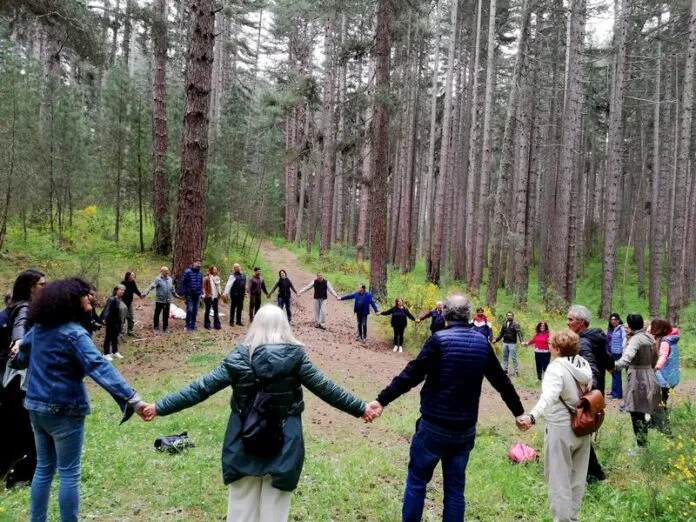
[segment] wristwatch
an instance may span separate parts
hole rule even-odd
[[[536,424],[536,420],[533,414],[529,414],[529,419],[530,417],[531,423],[532,425]]]

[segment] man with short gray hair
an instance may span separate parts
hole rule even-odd
[[[524,414],[524,408],[509,378],[503,371],[493,350],[485,336],[474,330],[470,324],[471,304],[464,295],[454,295],[447,298],[442,309],[448,322],[447,327],[434,333],[425,343],[416,359],[408,363],[406,367],[378,396],[370,405],[378,415],[390,403],[425,380],[421,393],[421,416],[416,426],[416,432],[412,439],[403,505],[402,520],[406,522],[421,521],[427,485],[438,462],[442,461],[444,492],[443,521],[464,520],[465,502],[464,493],[466,469],[470,453],[474,445],[482,384],[484,376],[500,394],[507,406],[517,419]],[[523,428],[519,421],[517,427]]]

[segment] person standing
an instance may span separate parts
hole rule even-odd
[[[219,316],[219,307],[218,309],[219,298],[221,294],[221,284],[217,267],[210,266],[203,285],[205,307],[204,324],[205,329],[211,329],[210,314],[212,308],[214,318],[213,325],[216,330],[221,329],[221,324]]]
[[[298,294],[292,283],[288,277],[286,271],[281,269],[278,273],[279,275],[279,279],[272,288],[268,295],[270,297],[277,288],[278,292],[277,306],[282,309],[285,308],[288,320],[291,324],[292,315],[291,310],[291,291],[298,295]]]
[[[477,331],[483,335],[491,342],[493,339],[493,329],[489,321],[484,312],[483,308],[476,308],[476,315],[472,323],[472,327]]]
[[[161,313],[162,317],[163,334],[169,333],[169,324],[170,306],[174,297],[179,297],[175,291],[173,279],[171,277],[168,267],[162,266],[160,270],[160,275],[156,277],[143,294],[144,298],[154,289],[156,298],[154,315],[153,320],[153,330],[155,334],[159,333],[159,319]]]
[[[184,272],[181,282],[181,290],[180,294],[184,296],[186,304],[186,323],[185,332],[192,332],[197,330],[197,314],[203,289],[203,276],[201,272],[202,260],[196,259],[190,267]]]
[[[140,299],[142,295],[137,286],[136,281],[136,273],[133,271],[129,271],[125,273],[124,279],[121,283],[126,288],[122,298],[122,301],[126,306],[128,313],[126,318],[127,322],[127,335],[132,337],[136,335],[133,333],[134,325],[134,317],[132,307],[133,299],[136,294]]]
[[[592,389],[598,389],[604,396],[605,390],[605,373],[614,369],[614,361],[607,351],[607,341],[605,333],[600,328],[589,328],[592,318],[592,313],[583,305],[572,305],[567,314],[567,327],[580,336],[580,348],[579,353],[588,363],[592,371]],[[605,480],[606,476],[598,460],[593,446],[591,445],[587,481]]]
[[[265,294],[267,298],[269,297],[264,280],[261,275],[261,269],[258,267],[254,267],[254,275],[250,279],[248,285],[248,291],[250,299],[249,304],[249,322],[252,322],[256,313],[260,308],[262,299],[261,294]]]
[[[126,306],[122,303],[122,298],[126,290],[124,285],[117,285],[113,290],[112,296],[107,299],[102,314],[102,320],[106,327],[103,346],[104,358],[111,362],[113,358],[124,359],[119,350],[119,337],[122,331],[123,323],[128,313]]]
[[[437,301],[435,309],[422,313],[416,321],[416,324],[418,324],[422,321],[428,318],[431,318],[430,330],[432,335],[433,334],[445,328],[446,327],[446,323],[443,312],[443,305],[442,301]]]
[[[626,341],[626,336],[622,320],[617,312],[610,315],[607,333],[607,342],[608,350],[615,362],[621,358]],[[610,397],[613,399],[623,399],[623,393],[621,369],[612,373],[612,384]]]
[[[80,323],[92,338],[95,331],[100,330],[103,326],[103,322],[96,311],[96,290],[91,284],[88,296],[90,304],[90,311],[85,313],[83,319]]]
[[[13,368],[8,364],[2,377],[3,398],[0,436],[3,444],[0,448],[0,477],[5,477],[6,488],[10,488],[17,484],[31,481],[36,467],[36,452],[29,414],[24,405],[27,387],[27,371]],[[26,270],[19,274],[13,286],[8,313],[8,328],[10,332],[10,348],[16,348],[32,325],[30,318],[30,307],[40,295],[46,283],[45,274],[35,270]]]
[[[314,306],[313,310],[314,314],[314,320],[316,328],[326,329],[325,323],[326,317],[326,305],[328,293],[331,293],[334,297],[339,298],[339,297],[328,280],[324,279],[322,274],[320,272],[316,274],[316,278],[303,288],[297,293],[298,296],[310,289],[313,289],[314,295]]]
[[[243,309],[246,288],[246,277],[241,270],[241,266],[236,263],[233,266],[233,272],[229,277],[223,294],[223,298],[229,296],[231,305],[230,310],[229,326],[233,326],[236,320],[236,325],[243,326],[241,318]]]
[[[29,319],[35,326],[24,337],[12,363],[21,368],[28,368],[27,387],[25,406],[31,419],[33,434],[31,441],[36,446],[38,462],[31,486],[31,522],[46,522],[52,482],[57,468],[60,479],[58,498],[60,517],[63,522],[77,522],[79,518],[81,462],[84,438],[85,417],[91,412],[84,379],[87,374],[114,398],[123,412],[130,407],[140,414],[147,405],[127,383],[114,367],[103,359],[87,332],[78,324],[91,305],[88,300],[89,284],[78,278],[51,282],[32,304]]]
[[[449,326],[428,338],[417,357],[386,387],[370,405],[378,416],[392,402],[424,381],[420,394],[420,418],[416,424],[416,431],[411,441],[410,457],[403,501],[402,522],[419,522],[422,518],[427,487],[437,463],[442,462],[444,500],[441,521],[446,522],[460,522],[464,520],[466,470],[470,453],[474,446],[483,377],[487,379],[500,394],[507,406],[517,419],[521,419],[525,410],[508,376],[504,373],[492,348],[486,339],[470,327],[470,302],[464,295],[448,296],[443,308]]]
[[[655,367],[658,360],[658,355],[655,340],[645,331],[643,317],[638,314],[628,314],[627,319],[628,339],[626,347],[622,356],[615,364],[615,369],[627,368],[627,379],[625,408],[630,413],[634,432],[639,447],[647,446],[647,436],[648,426],[646,414],[652,414],[659,407],[661,400],[660,388],[655,373]]]
[[[678,384],[680,380],[679,357],[679,348],[678,344],[680,337],[680,330],[672,327],[671,322],[667,319],[653,319],[650,328],[650,332],[656,340],[658,347],[658,360],[655,367],[657,380],[661,388],[662,405],[666,408],[670,392],[670,390],[675,388]]]
[[[549,366],[543,378],[541,397],[531,412],[522,419],[522,423],[529,426],[545,417],[544,456],[544,469],[552,515],[555,522],[572,522],[578,520],[581,504],[584,496],[591,444],[591,434],[579,437],[572,431],[569,405],[575,405],[583,394],[591,388],[592,371],[587,361],[578,355],[579,347],[579,336],[571,331],[562,331],[552,334],[550,347],[554,360]]]
[[[523,337],[520,325],[514,319],[514,314],[509,310],[506,315],[506,319],[501,328],[499,335],[493,342],[498,343],[502,338],[503,342],[503,364],[502,362],[503,371],[507,373],[508,369],[509,358],[512,357],[512,361],[514,369],[515,376],[519,376],[519,367],[517,349],[517,341],[522,342]]]
[[[355,293],[349,294],[339,298],[340,301],[354,299],[354,312],[357,318],[358,335],[357,340],[364,342],[366,341],[367,333],[367,321],[370,311],[370,307],[372,307],[375,313],[379,313],[377,306],[373,299],[372,295],[366,291],[366,285],[360,285]]]
[[[541,382],[543,374],[548,368],[551,358],[551,354],[549,350],[549,332],[547,323],[544,321],[540,321],[536,327],[536,333],[534,337],[524,344],[527,345],[534,345],[535,363],[538,380]]]
[[[385,316],[391,315],[391,324],[394,334],[394,347],[393,351],[403,353],[404,334],[407,324],[407,320],[410,319],[414,322],[416,320],[400,298],[396,298],[395,301],[394,306],[388,310],[380,313]]]

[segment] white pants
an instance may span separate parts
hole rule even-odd
[[[548,486],[548,495],[554,522],[577,522],[585,489],[591,444],[591,436],[577,437],[569,426],[561,426],[547,425],[544,445],[545,475]]]
[[[314,299],[314,317],[315,323],[325,327],[325,320],[327,303],[327,299]]]
[[[245,477],[229,485],[227,522],[287,522],[289,514],[292,493],[279,490],[273,487],[271,477],[267,475],[263,477]]]

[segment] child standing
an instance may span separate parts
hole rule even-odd
[[[118,352],[119,336],[122,331],[123,323],[128,314],[128,310],[122,299],[126,289],[125,285],[121,284],[114,287],[112,296],[107,299],[102,314],[102,319],[106,327],[103,349],[104,349],[104,356],[107,360],[112,361],[114,357],[121,359],[124,357]]]
[[[380,315],[391,315],[391,323],[394,333],[394,346],[393,351],[403,353],[404,332],[407,325],[407,319],[411,319],[412,321],[416,321],[415,317],[410,312],[401,299],[397,298],[392,308],[381,313]]]

